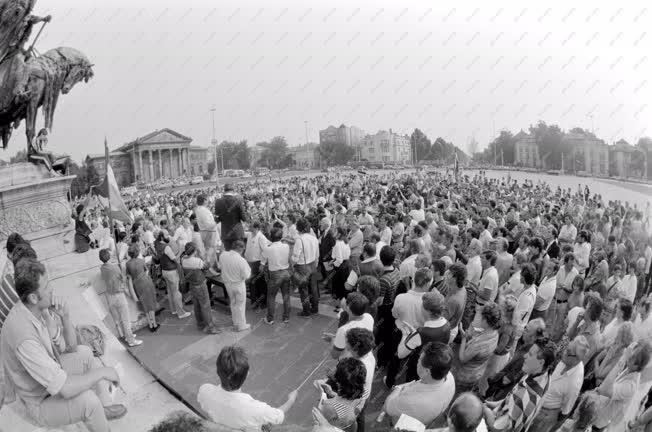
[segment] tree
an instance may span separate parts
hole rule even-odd
[[[250,165],[250,150],[247,144],[247,140],[242,140],[244,141],[236,142],[224,141],[219,144],[217,151],[218,166],[221,166],[221,158],[224,157],[224,169],[240,169],[242,170],[249,169]]]
[[[273,138],[270,142],[264,142],[256,144],[264,148],[260,156],[261,165],[265,165],[271,169],[279,169],[288,167],[292,161],[291,157],[289,158],[288,146],[284,137],[278,136]]]
[[[317,151],[323,162],[326,166],[346,164],[348,161],[352,160],[355,154],[355,149],[343,142],[329,142],[322,142],[317,148]]]
[[[432,144],[429,138],[419,129],[415,128],[410,138],[411,149],[415,154],[415,158],[417,162],[422,159],[426,159],[430,152]]]
[[[86,172],[86,178],[89,189],[90,189],[90,186],[98,185],[101,181],[101,179],[98,172],[93,164],[86,164],[85,170]]]
[[[564,133],[557,125],[548,125],[543,121],[539,121],[536,126],[530,126],[529,131],[534,137],[538,147],[540,159],[544,165],[551,169],[561,169],[562,154],[569,155],[571,150],[567,142],[563,139]]]
[[[647,179],[652,179],[652,138],[648,137],[640,137],[636,146],[638,147],[643,154],[644,161],[644,165],[643,176],[645,179],[645,168],[647,171]]]

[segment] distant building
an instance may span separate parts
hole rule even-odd
[[[192,176],[207,173],[208,149],[190,145],[193,139],[167,128],[153,132],[121,146],[109,154],[110,162],[119,186],[129,185],[137,181],[151,182],[161,178],[173,178],[185,175]],[[85,164],[94,166],[101,178],[106,173],[105,154],[88,154],[85,160]]]
[[[379,130],[376,134],[365,136],[361,143],[360,148],[359,159],[371,162],[398,163],[411,163],[411,154],[410,137],[407,135],[401,135],[394,133],[391,129],[388,131]]]
[[[320,144],[324,143],[342,143],[351,146],[358,152],[362,141],[365,137],[366,133],[360,128],[353,126],[346,126],[343,124],[338,127],[330,126],[323,130],[320,130],[319,134],[320,140]]]
[[[605,142],[594,137],[579,133],[572,132],[564,134],[563,140],[571,150],[570,160],[564,160],[564,170],[568,172],[581,172],[597,176],[608,176],[609,172],[610,156],[609,147]]]
[[[621,139],[612,146],[610,150],[610,157],[612,158],[612,162],[611,166],[612,170],[611,175],[619,177],[634,177],[636,173],[633,173],[631,168],[632,162],[632,155],[636,150],[636,148],[625,141],[626,140]]]
[[[254,146],[250,148],[250,167],[253,168],[258,168],[260,164],[262,153],[264,150],[264,148],[255,144]]]
[[[310,168],[310,169],[319,167],[319,155],[317,150],[319,146],[317,143],[310,143],[299,146],[288,148],[289,152],[293,157],[294,161],[294,167],[299,168]]]
[[[522,130],[514,137],[515,141],[514,150],[514,164],[518,166],[538,168],[542,168],[543,167],[540,159],[538,146],[533,135],[526,133]]]

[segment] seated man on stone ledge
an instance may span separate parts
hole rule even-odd
[[[77,345],[77,335],[69,314],[68,306],[63,299],[54,296],[43,264],[32,258],[22,258],[16,265],[14,274],[16,291],[20,299],[11,309],[3,326],[0,337],[1,369],[4,375],[5,402],[13,401],[14,394],[24,403],[28,417],[35,424],[46,427],[56,427],[83,422],[91,432],[109,432],[108,421],[125,416],[126,408],[121,405],[110,405],[109,382],[116,386],[120,378],[112,367],[95,367],[93,354],[87,346]],[[53,325],[53,314],[61,320],[61,326]]]
[[[27,155],[28,161],[36,164],[43,163],[49,171],[57,174],[66,175],[68,170],[69,157],[65,155],[55,155],[54,153],[46,151],[45,148],[48,142],[48,132],[46,128],[42,128],[39,132],[32,145],[29,146]]]

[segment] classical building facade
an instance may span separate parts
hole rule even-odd
[[[636,149],[636,148],[625,141],[622,138],[611,147],[610,156],[612,160],[611,167],[611,175],[622,177],[638,177],[640,173],[634,173],[632,169],[632,156]]]
[[[514,152],[514,163],[516,166],[531,167],[537,168],[541,167],[541,161],[539,155],[539,149],[534,136],[521,130],[514,138],[515,139]]]
[[[398,163],[411,163],[411,158],[410,137],[407,135],[401,135],[396,133],[389,129],[389,131],[382,130],[373,135],[368,135],[364,137],[360,145],[359,159],[371,162]]]
[[[163,178],[174,178],[182,176],[193,176],[207,173],[208,157],[208,149],[191,145],[192,139],[168,128],[152,132],[142,137],[121,146],[109,154],[111,165],[119,185],[124,186],[136,182],[151,182]],[[86,164],[92,164],[101,177],[105,174],[105,156],[100,153],[86,156]]]
[[[567,146],[571,149],[571,155],[570,160],[564,162],[564,171],[577,173],[577,172],[589,174],[596,176],[605,176],[609,175],[610,154],[609,147],[605,142],[596,138],[579,133],[570,132],[564,134],[563,140]]]

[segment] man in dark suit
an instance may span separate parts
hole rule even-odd
[[[317,289],[320,285],[325,286],[330,282],[329,278],[329,274],[324,265],[325,262],[330,262],[332,258],[331,253],[336,241],[331,231],[331,222],[327,217],[323,217],[319,223],[318,235],[319,247],[318,272],[314,272],[311,280],[312,287],[318,292],[320,291]],[[321,282],[318,278],[318,274],[321,275]]]
[[[225,248],[229,251],[233,242],[237,240],[244,241],[245,237],[244,230],[242,223],[246,220],[246,215],[243,203],[241,199],[235,195],[232,184],[224,184],[224,196],[215,202],[215,215],[221,224],[221,238]]]
[[[557,240],[558,233],[556,227],[551,227],[551,234],[553,239],[547,247],[546,254],[552,259],[559,259],[560,252],[560,248],[559,244]]]

